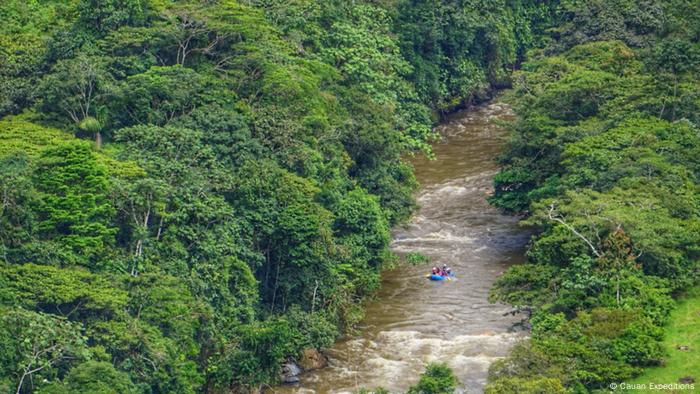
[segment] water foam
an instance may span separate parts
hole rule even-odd
[[[451,338],[428,336],[418,331],[406,330],[395,331],[379,331],[372,340],[349,341],[349,349],[353,354],[345,360],[350,362],[350,369],[343,371],[337,370],[336,374],[347,377],[358,372],[365,387],[370,387],[373,382],[382,383],[385,387],[400,386],[407,380],[414,380],[417,375],[421,373],[426,364],[432,362],[446,362],[463,384],[473,383],[484,384],[484,379],[473,380],[473,371],[479,371],[481,376],[485,376],[490,364],[505,355],[504,349],[508,349],[517,341],[525,337],[521,334],[484,332],[480,334],[458,335]],[[346,391],[333,391],[338,394]]]
[[[392,242],[392,244],[397,245],[405,243],[441,243],[445,242],[450,243],[472,243],[476,240],[472,237],[464,235],[456,235],[445,229],[442,229],[437,231],[428,233],[423,236],[397,239]]]

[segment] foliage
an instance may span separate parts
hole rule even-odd
[[[0,340],[1,355],[0,362],[0,368],[4,377],[10,377],[15,385],[13,388],[17,393],[32,392],[40,382],[53,379],[62,378],[61,370],[65,371],[67,365],[88,357],[86,339],[81,335],[81,326],[49,314],[32,312],[19,308],[7,309],[3,308],[0,320],[1,335]]]
[[[497,379],[493,384],[488,385],[485,392],[488,394],[558,394],[564,394],[568,392],[557,378],[538,378],[534,379],[512,378]]]
[[[532,311],[544,328],[569,327],[532,353],[592,361],[586,375],[545,377],[547,388],[598,387],[612,376],[626,376],[658,358],[656,329],[667,317],[672,294],[696,280],[698,248],[698,86],[697,5],[684,0],[664,2],[494,1],[319,1],[11,0],[0,3],[0,261],[0,308],[10,333],[28,325],[57,326],[28,339],[66,345],[21,391],[185,393],[254,390],[277,381],[280,362],[308,347],[324,347],[361,318],[361,301],[379,285],[379,271],[389,259],[389,227],[408,218],[416,206],[412,195],[418,185],[406,157],[430,152],[434,116],[487,97],[489,90],[514,84],[513,100],[520,117],[491,201],[503,208],[530,214],[529,223],[539,230],[528,256],[532,264],[508,272],[496,286],[493,297]],[[571,332],[599,327],[593,308],[605,308],[619,336],[600,339],[611,347],[599,357]],[[22,372],[14,358],[1,366],[0,386],[17,388]],[[430,374],[448,374],[441,366],[431,366],[422,383],[437,390],[450,389]],[[548,311],[563,312],[567,322],[537,317]],[[498,384],[508,387],[522,377],[500,375]],[[18,335],[2,337],[2,346],[18,347]],[[533,46],[540,46],[516,74],[510,76]],[[1,354],[20,358],[20,351]],[[638,310],[635,320],[624,314]]]
[[[109,0],[105,1],[87,0],[81,0],[76,9],[80,15],[77,22],[78,26],[91,30],[99,34],[116,29],[122,26],[129,25],[134,25],[143,21],[144,17],[144,5],[149,3],[136,0]]]
[[[698,279],[699,212],[697,159],[698,143],[697,102],[687,98],[697,96],[698,72],[687,69],[694,66],[697,40],[681,29],[682,18],[665,8],[660,2],[563,2],[562,21],[553,33],[557,39],[548,47],[551,57],[535,51],[516,77],[517,83],[510,97],[519,115],[507,151],[500,160],[504,167],[495,178],[495,192],[489,201],[505,210],[526,214],[525,222],[537,229],[527,253],[528,263],[511,268],[499,278],[492,290],[491,300],[510,303],[531,314],[532,340],[517,346],[507,359],[494,363],[490,372],[491,392],[512,392],[515,383],[527,380],[549,382],[553,392],[603,389],[611,382],[624,381],[639,373],[639,367],[658,365],[663,358],[662,329],[673,306],[671,295],[693,285]]]
[[[663,2],[655,1],[640,1],[615,0],[613,1],[592,1],[588,2],[568,1],[562,2],[560,13],[562,20],[554,30],[554,36],[558,39],[555,48],[562,48],[567,49],[576,45],[592,41],[622,40],[629,46],[645,46],[654,40],[664,21],[664,16]]]
[[[55,128],[51,128],[43,127],[28,120],[28,114],[14,116],[9,116],[0,120],[0,136],[2,143],[0,146],[0,156],[7,156],[20,153],[31,158],[36,158],[44,148],[54,146],[65,142],[71,140],[70,134]]]
[[[456,2],[444,1],[438,3],[420,0],[404,0],[397,3],[397,27],[402,51],[413,67],[409,78],[415,85],[420,98],[435,110],[446,111],[484,99],[491,87],[504,87],[510,84],[510,71],[522,58],[527,49],[541,40],[545,29],[553,23],[558,2],[508,1],[481,2],[477,1]]]
[[[37,162],[35,186],[40,197],[36,212],[38,216],[37,229],[40,238],[51,239],[72,250],[77,254],[89,258],[99,253],[112,242],[115,231],[110,224],[114,212],[108,201],[108,180],[106,171],[97,160],[89,145],[73,143],[45,149]]]
[[[426,366],[426,370],[421,376],[418,384],[409,388],[408,393],[411,394],[449,394],[453,393],[458,382],[454,376],[452,371],[446,364],[436,363],[431,363]]]
[[[103,112],[111,87],[112,79],[106,68],[106,63],[103,57],[92,55],[85,53],[80,53],[77,57],[58,61],[54,66],[51,73],[47,75],[42,83],[42,110],[49,112],[57,112],[67,115],[74,123],[78,124],[90,117],[99,117]]]
[[[72,316],[78,320],[106,316],[111,316],[121,313],[127,301],[126,293],[120,289],[112,287],[108,279],[98,275],[92,274],[84,270],[74,268],[66,269],[49,266],[40,266],[31,264],[3,266],[1,279],[6,283],[1,294],[3,302],[21,305],[27,308],[34,308],[46,313],[50,313],[64,317]]]
[[[317,2],[305,23],[274,17],[274,4],[230,0],[214,2],[106,0],[2,2],[0,13],[5,23],[0,28],[0,167],[3,202],[0,219],[1,307],[24,309],[77,326],[89,345],[90,357],[45,367],[46,385],[25,391],[211,392],[254,388],[277,381],[279,363],[306,348],[327,346],[361,317],[361,300],[379,285],[379,270],[389,254],[389,226],[410,216],[416,184],[404,155],[429,151],[432,120],[407,77],[411,67],[403,56],[393,31],[392,11],[372,3]],[[16,386],[19,376],[3,369],[2,385]],[[82,139],[95,138],[97,148]]]
[[[66,391],[76,393],[93,393],[97,392],[114,394],[129,393],[137,393],[136,388],[125,373],[116,370],[111,363],[104,362],[89,361],[78,365],[71,369],[65,379]]]
[[[357,391],[357,394],[388,394],[389,392],[385,389],[381,387],[378,387],[371,390],[370,390],[363,388]]]

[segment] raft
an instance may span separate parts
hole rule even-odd
[[[426,276],[431,280],[435,281],[450,280],[454,275],[455,274],[446,275],[448,276],[443,276],[436,274],[430,274]]]

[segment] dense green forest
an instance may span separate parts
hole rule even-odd
[[[509,357],[491,366],[489,393],[584,392],[607,388],[611,382],[624,382],[641,373],[641,368],[662,364],[667,354],[662,346],[663,328],[674,305],[673,299],[697,283],[700,270],[700,2],[666,1],[662,2],[592,2],[566,16],[553,32],[559,38],[529,53],[527,61],[515,75],[510,98],[518,115],[508,149],[501,158],[502,169],[495,179],[496,191],[490,202],[506,210],[524,214],[536,231],[527,252],[528,264],[512,267],[495,285],[491,297],[517,306],[531,315],[532,339],[517,346]],[[663,383],[677,383],[684,375]],[[700,371],[700,363],[689,370]]]
[[[408,219],[415,206],[412,195],[417,185],[405,156],[431,153],[432,127],[441,115],[489,97],[493,89],[513,86],[510,98],[519,116],[491,202],[509,212],[523,214],[537,230],[525,265],[512,268],[497,282],[492,299],[516,305],[531,313],[532,338],[491,369],[491,392],[521,392],[526,387],[583,392],[632,375],[661,360],[661,328],[673,304],[672,296],[696,282],[700,252],[700,202],[698,198],[700,143],[700,5],[694,0],[603,1],[249,0],[4,0],[0,5],[0,303],[0,391],[22,393],[212,393],[256,390],[277,381],[281,362],[305,349],[326,347],[362,318],[361,302],[378,287],[381,267],[398,259],[388,250],[390,226]],[[453,388],[455,383],[430,378],[453,375],[436,365],[420,384]]]
[[[412,194],[417,185],[403,155],[429,154],[435,115],[486,96],[491,86],[502,83],[532,38],[527,19],[540,6],[526,2],[457,4],[411,1],[392,3],[330,1],[8,0],[0,4],[0,160],[2,204],[0,223],[0,383],[3,392],[43,392],[188,393],[254,389],[277,380],[281,361],[305,349],[327,346],[362,317],[361,300],[377,288],[381,264],[397,259],[388,250],[389,226],[408,218],[414,206]]]

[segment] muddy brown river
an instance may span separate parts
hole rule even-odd
[[[488,367],[494,360],[505,355],[512,345],[525,334],[511,329],[519,317],[504,316],[510,307],[490,304],[487,300],[489,289],[498,275],[510,265],[521,261],[528,234],[518,226],[515,218],[502,215],[485,201],[492,188],[492,178],[497,169],[495,158],[504,148],[506,133],[493,121],[511,119],[512,113],[506,105],[494,101],[453,115],[436,129],[443,138],[434,144],[435,161],[420,156],[412,160],[421,189],[416,197],[420,207],[409,224],[393,230],[392,248],[397,253],[419,252],[432,260],[428,263],[384,272],[381,287],[375,301],[369,302],[357,336],[345,338],[328,351],[329,367],[302,375],[300,385],[276,388],[275,393],[343,393],[381,386],[393,393],[405,392],[409,386],[416,383],[426,364],[435,361],[445,362],[452,368],[460,382],[459,393],[482,393],[485,385]],[[425,275],[432,266],[444,263],[452,267],[457,277],[454,281],[434,282],[426,279]]]

